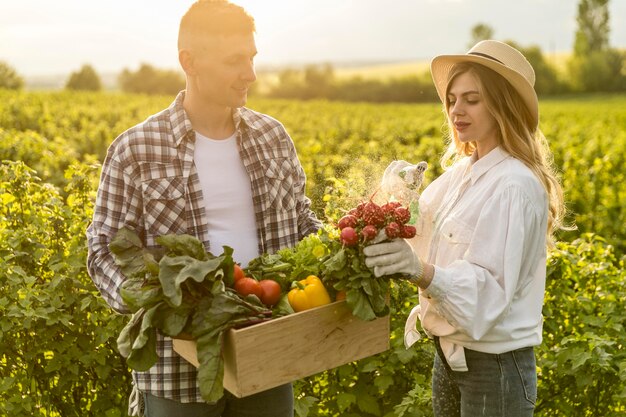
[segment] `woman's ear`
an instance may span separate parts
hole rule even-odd
[[[183,49],[179,51],[179,62],[184,72],[188,75],[194,75],[195,71],[194,64],[194,58],[191,52],[187,49]]]

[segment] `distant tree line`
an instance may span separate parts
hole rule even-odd
[[[573,52],[564,71],[558,70],[546,60],[539,46],[523,46],[513,41],[506,41],[521,51],[534,67],[536,76],[535,90],[541,96],[578,92],[626,92],[626,51],[611,48],[609,44],[609,23],[608,0],[579,0],[577,20],[578,25]],[[301,69],[285,69],[279,73],[277,83],[269,87],[263,94],[270,97],[296,99],[322,99],[352,101],[391,102],[425,102],[437,100],[437,95],[428,73],[385,79],[369,79],[361,77],[341,78],[336,76],[334,68],[328,64],[307,66]],[[125,68],[118,77],[118,86],[123,92],[172,95],[185,88],[185,79],[181,71],[159,69],[143,62],[135,72]],[[84,65],[80,70],[71,74],[66,84],[66,89],[98,91],[103,87],[100,78],[91,65]],[[0,61],[0,88],[21,89],[25,81],[6,63]],[[494,31],[488,24],[480,23],[473,27],[470,36],[470,46],[483,39],[493,39]],[[250,92],[259,94],[256,89]]]
[[[85,64],[80,70],[71,74],[66,84],[66,89],[75,90],[97,91],[101,90],[102,86],[100,78],[95,70],[91,65]]]
[[[183,74],[179,71],[158,69],[144,62],[137,71],[131,71],[125,68],[118,78],[118,83],[123,92],[152,94],[175,95],[181,90],[185,88],[185,80]]]
[[[23,78],[17,74],[17,73],[8,63],[0,61],[0,88],[9,89],[13,89],[17,90],[22,88],[24,84]]]
[[[430,80],[418,75],[393,78],[387,80],[367,79],[358,76],[345,79],[338,79],[332,66],[327,64],[324,65],[310,65],[301,70],[287,69],[280,72],[278,82],[265,93],[268,97],[295,99],[318,99],[322,98],[332,100],[383,102],[402,102],[433,101],[437,99],[437,94]]]
[[[523,46],[513,41],[505,41],[521,51],[533,66],[536,77],[535,88],[539,96],[583,92],[626,92],[626,51],[611,48],[609,44],[609,23],[608,0],[580,0],[577,15],[578,28],[573,52],[563,74],[548,62],[538,46]],[[320,98],[353,101],[385,101],[416,102],[437,100],[437,95],[428,73],[414,76],[387,80],[367,80],[357,77],[350,79],[336,79],[332,66],[326,65],[312,65],[299,70],[287,69],[280,72],[278,83],[270,89],[268,95],[272,97],[305,99]],[[472,28],[469,47],[484,39],[493,39],[494,30],[486,24],[480,23]]]

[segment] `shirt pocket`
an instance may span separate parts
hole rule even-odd
[[[184,184],[181,177],[165,177],[163,178],[154,178],[148,179],[142,182],[142,189],[144,201],[145,219],[145,228],[154,236],[158,236],[173,233],[180,233],[186,230],[186,224],[184,216],[185,206],[185,201]]]
[[[445,219],[443,222],[440,230],[444,240],[451,245],[462,245],[469,246],[473,233],[473,229],[460,219],[452,216]]]
[[[296,201],[294,189],[295,182],[293,177],[295,170],[290,160],[285,158],[262,161],[262,165],[265,173],[267,188],[267,200],[270,207],[280,210],[293,210],[296,205]]]

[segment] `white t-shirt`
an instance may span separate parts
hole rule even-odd
[[[421,259],[435,265],[435,274],[429,287],[420,293],[420,305],[409,314],[412,321],[419,315],[424,329],[433,335],[439,336],[447,360],[454,370],[467,370],[462,347],[483,352],[497,354],[524,347],[539,345],[542,339],[542,310],[546,273],[546,237],[548,206],[548,197],[540,182],[528,167],[498,147],[480,159],[467,158],[445,173],[425,189],[420,199],[421,216],[417,226],[418,234],[412,243]]]
[[[234,260],[246,266],[250,260],[259,255],[257,231],[250,179],[240,157],[236,138],[236,134],[226,139],[216,140],[205,137],[196,132],[196,140],[194,152],[194,160],[199,177],[203,195],[211,252],[215,255],[221,254],[223,244],[232,247]]]

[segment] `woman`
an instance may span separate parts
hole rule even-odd
[[[534,70],[520,52],[504,43],[488,40],[476,44],[466,55],[445,55],[434,58],[431,64],[432,77],[447,114],[451,144],[443,159],[447,171],[424,190],[419,200],[421,215],[417,226],[418,236],[409,244],[401,239],[371,245],[365,249],[366,261],[378,276],[400,273],[420,288],[420,304],[409,314],[405,343],[412,344],[415,340],[415,323],[418,316],[426,332],[434,338],[437,352],[433,369],[433,406],[435,416],[532,416],[536,399],[536,371],[533,347],[541,344],[542,314],[546,269],[546,247],[551,243],[553,230],[560,227],[563,211],[562,191],[551,164],[550,152],[538,127],[538,102],[534,87]],[[399,171],[410,164],[396,160],[387,170]]]

